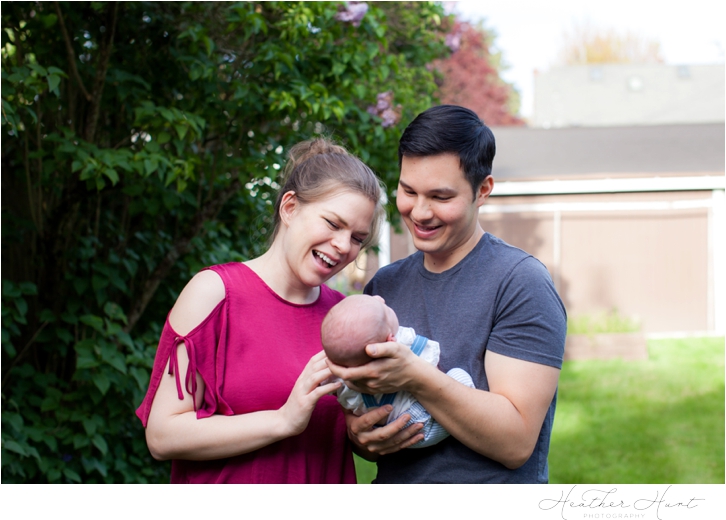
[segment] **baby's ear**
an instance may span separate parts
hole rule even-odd
[[[391,333],[388,334],[387,340],[388,342],[392,342],[396,341],[395,339],[395,335]]]

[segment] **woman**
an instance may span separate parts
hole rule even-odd
[[[213,266],[198,273],[185,287],[167,318],[158,349],[147,397],[136,412],[146,428],[147,445],[156,460],[173,459],[171,482],[302,483],[355,483],[355,471],[342,410],[332,394],[341,383],[323,383],[331,376],[320,341],[320,325],[328,310],[345,296],[322,284],[355,259],[362,248],[375,240],[382,214],[379,181],[369,168],[342,148],[322,139],[302,142],[292,148],[275,208],[275,227],[270,248],[263,255],[247,262]]]

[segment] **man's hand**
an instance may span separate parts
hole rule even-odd
[[[415,355],[407,346],[392,341],[390,342],[373,344],[366,346],[366,352],[373,360],[363,365],[356,367],[345,367],[335,364],[329,360],[327,362],[332,374],[343,379],[348,387],[358,392],[370,394],[391,393],[403,390],[409,390],[408,386],[416,379],[414,372],[421,367],[418,363],[428,364]]]
[[[373,427],[388,416],[392,409],[392,405],[386,405],[372,410],[359,417],[346,410],[346,421],[349,437],[354,444],[356,453],[367,460],[374,461],[381,455],[387,455],[408,447],[423,439],[423,434],[419,433],[423,426],[420,422],[403,429],[410,418],[409,414],[404,414],[388,425],[377,428]]]

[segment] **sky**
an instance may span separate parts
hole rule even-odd
[[[726,4],[723,0],[679,0],[675,1],[633,0],[551,0],[545,1],[525,0],[465,1],[451,2],[451,9],[463,19],[473,22],[483,20],[485,28],[494,30],[496,34],[495,47],[503,52],[503,61],[510,66],[502,75],[507,82],[513,83],[521,95],[520,115],[527,117],[532,116],[533,90],[533,73],[535,69],[544,71],[554,64],[563,41],[564,32],[573,30],[576,24],[588,24],[595,27],[620,33],[630,32],[646,39],[658,41],[665,64],[703,64],[724,63]]]

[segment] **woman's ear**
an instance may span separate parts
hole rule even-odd
[[[298,201],[296,195],[294,191],[287,191],[283,196],[280,205],[280,218],[282,223],[289,225],[290,220],[292,216],[295,212],[298,206]]]

